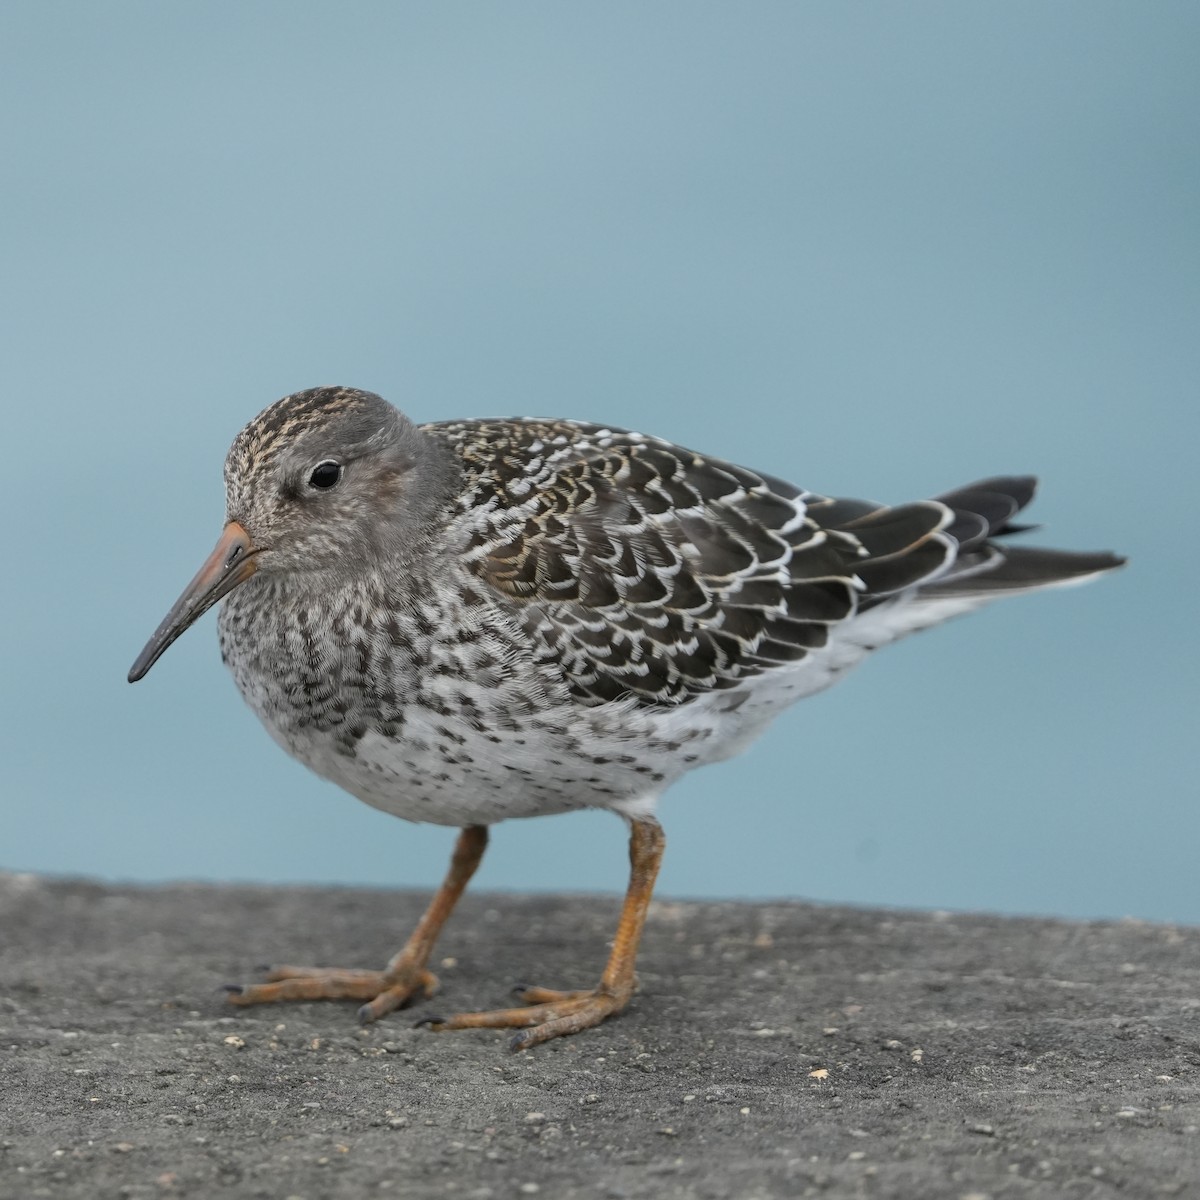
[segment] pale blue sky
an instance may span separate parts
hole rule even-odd
[[[452,835],[373,812],[287,760],[244,709],[219,661],[211,615],[176,645],[140,686],[125,684],[127,666],[217,537],[222,520],[221,461],[237,428],[275,397],[312,384],[344,383],[380,391],[419,419],[506,413],[564,415],[636,426],[826,491],[902,502],[996,472],[1039,472],[1045,544],[1128,552],[1131,568],[1086,589],[1015,600],[882,653],[842,685],[786,714],[747,756],[689,777],[662,806],[669,842],[662,894],[740,895],[1200,921],[1195,533],[1200,347],[1198,6],[1193,3],[491,3],[37,3],[0,6],[0,142],[7,584],[2,590],[3,868],[128,879],[225,878],[428,886],[442,874]],[[623,828],[609,815],[514,822],[497,830],[479,887],[619,889],[626,876]]]

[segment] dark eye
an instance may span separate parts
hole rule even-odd
[[[319,490],[328,490],[337,485],[343,475],[343,468],[341,464],[332,460],[325,460],[315,466],[309,478],[309,486]]]

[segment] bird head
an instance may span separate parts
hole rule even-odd
[[[425,537],[435,514],[445,506],[453,488],[454,469],[445,448],[378,395],[349,388],[327,387],[296,393],[274,403],[252,420],[235,438],[225,461],[226,524],[216,547],[150,639],[128,674],[131,683],[141,678],[170,644],[214,604],[257,573],[289,574],[316,588],[328,587],[386,562],[402,564]]]

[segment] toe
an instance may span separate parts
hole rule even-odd
[[[519,984],[519,988],[514,988],[514,992],[526,1005],[540,1005],[585,998],[593,994],[590,989],[576,990],[559,990]]]
[[[514,1028],[522,1030],[510,1042],[510,1049],[523,1050],[555,1038],[590,1028],[623,1009],[628,999],[606,991],[561,992],[538,988],[526,987],[521,994],[528,999],[538,998],[539,1002],[520,1007],[493,1011],[454,1014],[448,1017],[428,1017],[417,1023],[438,1032],[477,1028]]]

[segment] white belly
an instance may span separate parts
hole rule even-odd
[[[708,693],[676,707],[646,707],[630,701],[587,707],[565,699],[510,717],[501,699],[506,719],[480,728],[476,715],[455,706],[453,686],[434,698],[437,707],[405,706],[402,728],[391,735],[369,727],[351,745],[334,730],[278,726],[280,707],[269,703],[271,690],[242,675],[238,686],[277,741],[308,767],[374,807],[411,821],[461,826],[599,807],[631,816],[652,814],[661,793],[688,770],[738,754],[787,706],[830,685],[878,646],[979,605],[975,596],[929,605],[901,598],[850,619],[832,630],[829,643],[797,662],[748,678],[736,688]],[[532,680],[516,681],[527,691]]]

